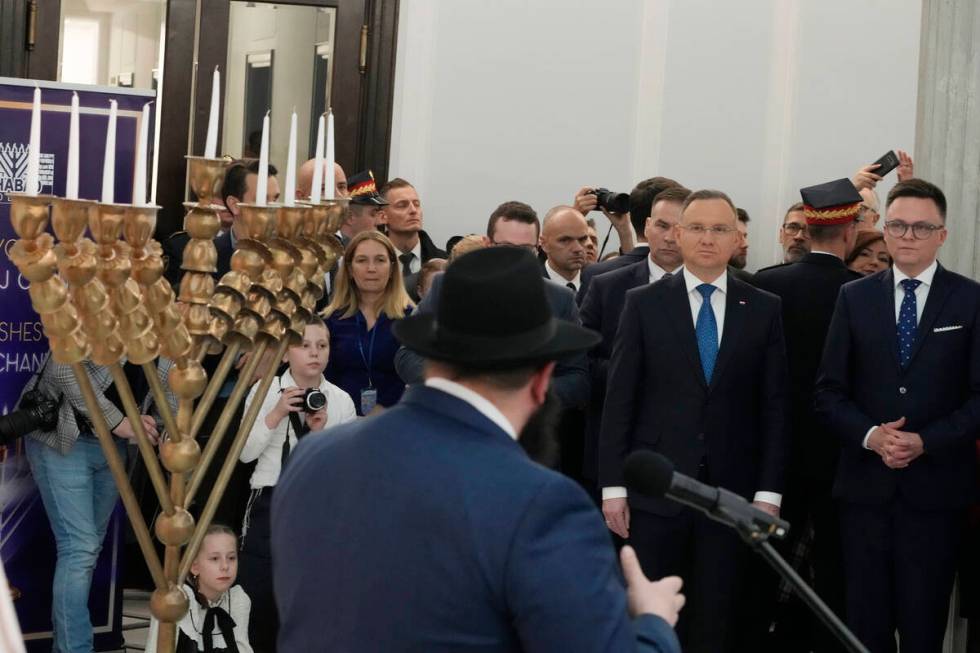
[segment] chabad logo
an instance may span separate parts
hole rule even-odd
[[[28,145],[21,143],[0,143],[0,194],[26,192]],[[42,153],[40,155],[39,180],[38,193],[53,193],[54,168],[55,157],[53,153]]]

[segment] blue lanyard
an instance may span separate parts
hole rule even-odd
[[[368,387],[373,388],[372,374],[373,354],[375,336],[377,332],[380,314],[375,324],[375,328],[371,330],[370,343],[367,357],[365,357],[361,335],[357,335],[358,348],[368,376]],[[359,312],[357,319],[359,325],[364,320],[363,316]],[[365,329],[367,330],[366,319],[364,322]]]

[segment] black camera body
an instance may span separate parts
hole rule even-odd
[[[619,214],[628,213],[630,208],[630,195],[627,193],[617,193],[605,188],[596,188],[590,192],[597,197],[597,208],[604,209],[609,212]]]
[[[317,388],[307,388],[302,397],[303,402],[302,407],[306,413],[313,413],[319,411],[326,405],[327,401],[326,394]]]
[[[46,431],[52,431],[57,427],[60,399],[52,399],[36,388],[24,392],[18,409],[6,415],[0,416],[0,446],[7,444],[22,436],[35,430]]]

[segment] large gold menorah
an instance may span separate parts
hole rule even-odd
[[[45,196],[11,195],[11,221],[19,239],[9,255],[29,284],[29,293],[49,341],[53,361],[71,366],[156,589],[150,599],[150,612],[161,622],[157,652],[173,653],[176,643],[176,624],[189,607],[181,588],[276,373],[275,361],[262,371],[255,399],[249,404],[198,521],[186,509],[193,501],[239,406],[268,352],[275,352],[272,361],[280,360],[290,344],[301,342],[305,325],[324,289],[324,275],[335,266],[343,247],[334,235],[340,225],[347,200],[329,200],[317,205],[265,206],[241,204],[240,232],[230,271],[215,283],[217,254],[213,240],[221,225],[212,200],[218,195],[226,166],[225,160],[188,156],[190,184],[199,202],[188,203],[184,226],[190,238],[183,253],[183,274],[177,298],[165,278],[161,247],[153,238],[158,207],[107,204]],[[109,369],[161,508],[153,530],[165,547],[162,565],[84,366],[85,359]],[[141,366],[165,428],[158,456],[140,420],[140,410],[122,366],[124,360]],[[203,452],[196,439],[208,412],[240,355],[249,354]],[[174,411],[153,363],[159,355],[174,361],[167,381],[177,404]],[[208,353],[222,356],[210,380],[201,362]],[[46,230],[49,219],[58,243]]]

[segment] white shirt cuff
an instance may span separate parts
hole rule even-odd
[[[862,444],[863,448],[870,450],[869,441],[870,437],[873,432],[878,426],[872,426],[867,432],[863,439]]]
[[[753,501],[766,503],[780,507],[781,503],[782,495],[779,493],[764,491],[760,491],[755,493]]]
[[[602,488],[602,499],[605,500],[619,498],[627,498],[628,495],[626,487],[616,486],[614,487],[606,487]]]

